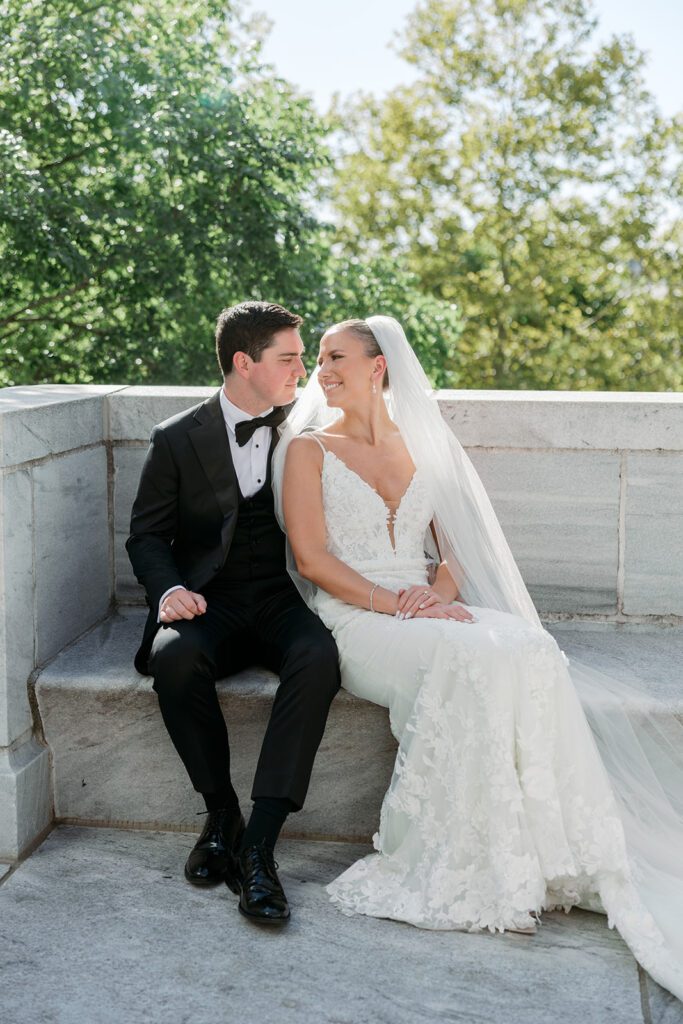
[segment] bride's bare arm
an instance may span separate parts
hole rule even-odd
[[[446,562],[442,562],[438,567],[432,589],[441,597],[444,603],[448,603],[457,599],[459,594],[459,590],[449,570]]]
[[[317,586],[343,601],[367,609],[370,604],[370,593],[374,584],[327,551],[321,480],[323,453],[315,441],[302,436],[291,441],[287,452],[283,482],[283,509],[287,533],[299,573]],[[389,589],[378,587],[373,592],[373,607],[375,611],[395,615],[398,605],[398,595]]]

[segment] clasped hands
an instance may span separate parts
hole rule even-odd
[[[399,589],[397,610],[395,614],[398,619],[419,618],[428,618],[455,619],[459,621],[468,622],[476,621],[475,616],[470,612],[462,604],[452,603],[448,601],[429,585],[415,585],[408,588]]]

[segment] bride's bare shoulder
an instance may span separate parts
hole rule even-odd
[[[309,431],[301,434],[291,440],[287,453],[287,465],[301,467],[313,465],[321,467],[324,456],[325,448],[314,432]]]

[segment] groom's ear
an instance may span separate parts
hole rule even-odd
[[[248,375],[251,361],[248,355],[244,352],[238,351],[233,354],[232,362],[233,370],[241,377],[245,379]]]

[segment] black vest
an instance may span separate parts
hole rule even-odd
[[[274,508],[274,498],[271,485],[272,477],[271,467],[273,451],[277,438],[275,429],[268,456],[266,480],[260,490],[246,499],[240,490],[237,523],[229,551],[222,569],[214,578],[214,582],[245,583],[275,578],[286,574],[285,537],[277,521]]]

